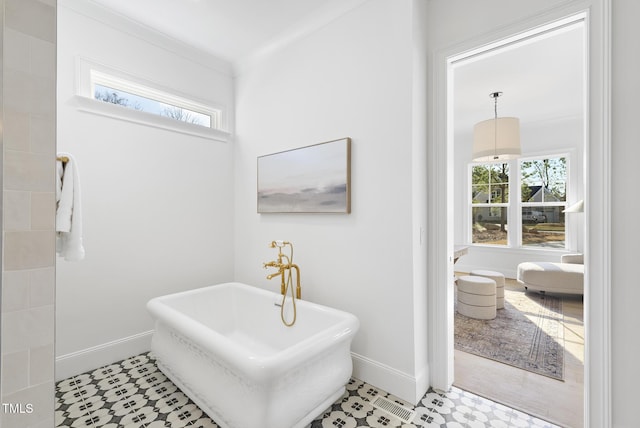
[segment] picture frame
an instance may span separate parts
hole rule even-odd
[[[257,213],[337,213],[348,214],[351,210],[350,172],[351,154],[351,139],[349,137],[257,157]]]

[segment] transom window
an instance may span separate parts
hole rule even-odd
[[[229,122],[229,113],[224,105],[213,102],[211,100],[180,92],[172,86],[163,86],[159,83],[100,63],[83,57],[77,57],[76,95],[72,99],[76,109],[105,117],[143,125],[213,141],[228,142],[231,134],[228,130]]]
[[[208,128],[220,129],[220,111],[216,109],[182,97],[152,88],[95,70],[91,70],[91,79],[92,97],[97,100],[148,113]]]

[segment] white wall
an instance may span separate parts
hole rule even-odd
[[[272,290],[278,290],[278,282],[266,280],[262,262],[274,259],[275,251],[266,246],[273,239],[289,240],[295,244],[295,262],[301,266],[303,298],[354,313],[360,319],[361,327],[351,350],[356,354],[354,375],[414,402],[421,377],[426,377],[426,350],[417,351],[414,342],[414,239],[412,177],[412,144],[421,132],[412,129],[412,54],[412,1],[371,0],[321,29],[296,42],[239,76],[236,87],[236,246],[235,275],[237,280]],[[352,213],[348,215],[297,214],[256,214],[256,157],[262,155],[348,136],[352,138]],[[416,351],[422,362],[416,367]]]
[[[523,157],[551,154],[568,154],[569,158],[567,198],[569,204],[584,198],[584,134],[583,118],[576,117],[529,123],[521,121],[521,144]],[[458,261],[455,266],[456,270],[466,272],[476,269],[487,269],[499,271],[511,278],[515,278],[518,263],[529,261],[558,261],[562,252],[583,252],[584,238],[583,228],[584,214],[566,216],[567,238],[568,248],[565,250],[553,250],[517,248],[493,248],[489,246],[472,246],[467,254]],[[455,214],[454,225],[454,239],[456,244],[470,244],[469,230],[470,218],[468,203],[469,164],[471,163],[472,143],[472,132],[455,136],[454,161],[454,210]]]
[[[80,56],[145,79],[192,97],[224,106],[233,114],[233,81],[228,67],[221,63],[219,68],[203,54],[189,56],[190,50],[136,27],[131,33],[127,22],[85,7],[89,3],[65,0],[58,11],[58,150],[71,153],[77,161],[80,174],[86,258],[79,262],[57,261],[56,330],[57,379],[90,369],[148,348],[148,332],[154,327],[144,305],[152,297],[233,279],[233,145],[93,114],[77,110],[72,100],[75,93],[77,75],[76,60]],[[106,24],[87,15],[99,16]]]

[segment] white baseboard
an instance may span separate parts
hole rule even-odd
[[[55,368],[55,382],[93,370],[98,368],[150,350],[153,330],[57,357]],[[415,405],[421,399],[428,387],[428,381],[425,370],[416,377],[407,374],[396,369],[356,353],[352,353],[353,369],[353,376],[358,379],[380,388],[394,395]]]
[[[421,372],[417,378],[386,365],[363,356],[352,352],[353,368],[353,376],[358,379],[366,382],[398,397],[414,405],[417,404],[427,391],[428,387],[427,370]]]
[[[68,354],[56,357],[55,370],[55,378],[56,382],[124,359],[136,355],[149,351],[150,349],[153,330],[120,339]]]

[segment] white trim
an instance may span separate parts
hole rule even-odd
[[[585,208],[585,223],[588,230],[585,243],[585,283],[594,285],[585,290],[585,332],[585,427],[600,427],[607,428],[612,426],[611,325],[611,221],[611,83],[611,16],[612,0],[594,0],[588,23],[588,34],[601,36],[591,38],[589,49],[589,73],[595,78],[589,79],[588,104],[590,107],[587,134],[589,138],[588,155],[585,159],[588,165],[589,174],[585,176],[586,189]]]
[[[455,46],[440,49],[435,52],[433,67],[434,102],[431,108],[433,133],[430,142],[429,170],[436,172],[451,162],[450,150],[451,120],[448,116],[447,91],[450,87],[447,73],[448,61],[467,52],[478,52],[496,42],[531,29],[577,14],[586,14],[586,30],[589,41],[588,93],[589,125],[585,157],[592,180],[585,181],[585,218],[586,232],[585,249],[585,324],[587,333],[585,343],[585,362],[584,427],[612,427],[611,400],[611,244],[610,240],[611,218],[610,206],[611,170],[611,0],[577,0],[566,3],[517,23],[499,28],[489,34],[471,39]],[[451,353],[454,329],[443,327],[451,322],[453,293],[451,286],[441,287],[452,282],[446,266],[451,264],[445,260],[451,241],[449,233],[443,233],[451,228],[447,195],[450,190],[446,182],[440,183],[447,175],[430,174],[431,181],[429,203],[433,209],[428,231],[433,243],[429,257],[430,271],[430,311],[432,315],[432,373],[431,386],[448,390],[453,381],[453,357]],[[439,145],[447,146],[447,150],[438,150]],[[437,144],[445,140],[448,144]]]
[[[425,119],[428,115],[429,102],[427,97],[429,78],[428,49],[428,3],[421,0],[412,0],[412,37],[413,41],[412,58],[412,76],[411,137],[412,211],[413,249],[412,253],[413,279],[413,336],[414,374],[416,378],[415,402],[419,401],[429,389],[429,313],[424,309],[428,306],[427,267],[428,246],[426,237],[427,221],[427,145],[429,125]]]
[[[125,107],[81,96],[74,96],[68,101],[72,104],[79,110],[85,112],[148,126],[199,137],[210,140],[225,142],[230,141],[230,133],[213,128],[209,128],[184,122],[142,111],[138,111]]]
[[[85,349],[56,357],[55,366],[55,378],[56,382],[124,359],[128,357],[150,351],[153,330],[152,330]]]
[[[450,389],[453,383],[453,364],[454,352],[453,329],[453,222],[450,217],[453,213],[453,201],[448,196],[453,189],[450,188],[453,176],[453,159],[452,144],[441,144],[447,140],[447,135],[453,135],[453,118],[447,114],[447,100],[451,98],[453,93],[452,83],[447,81],[448,73],[447,55],[444,50],[435,53],[433,64],[433,79],[430,93],[434,93],[431,110],[427,168],[428,172],[428,220],[427,224],[428,254],[429,338],[431,387],[446,391]]]
[[[424,370],[415,377],[384,364],[353,352],[351,353],[353,364],[353,377],[360,379],[366,379],[368,383],[388,392],[416,406],[416,404],[424,394],[424,390],[418,397],[417,393],[426,382],[426,370]]]

